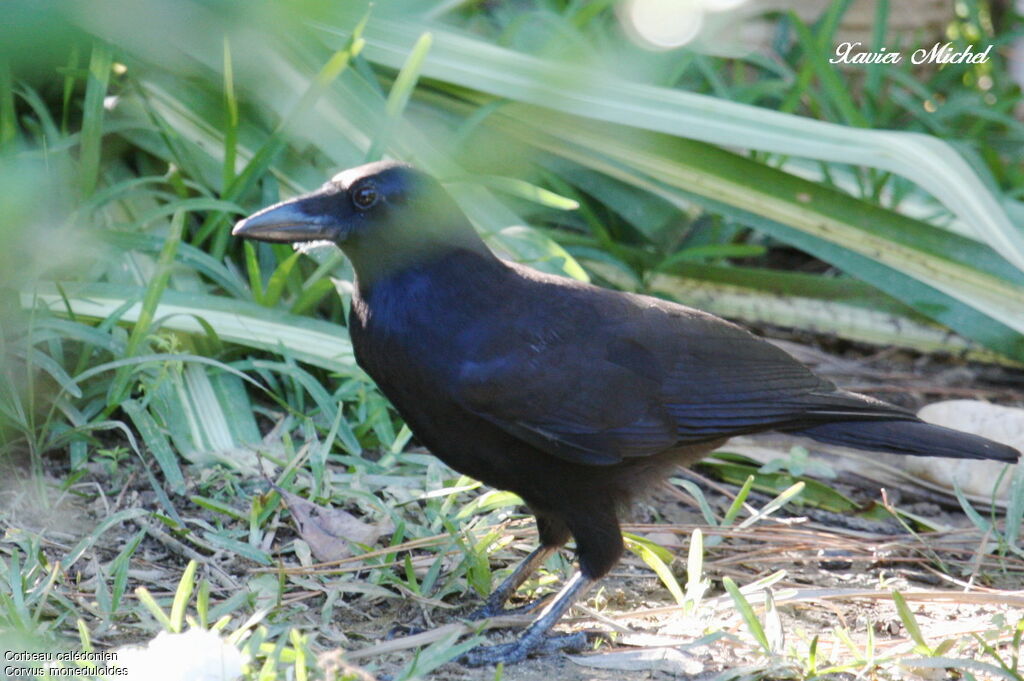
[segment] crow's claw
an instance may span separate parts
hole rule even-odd
[[[514,664],[525,660],[528,656],[549,654],[561,651],[579,652],[587,648],[587,637],[582,631],[577,633],[552,636],[542,636],[534,638],[525,636],[514,642],[490,646],[480,646],[465,653],[460,659],[463,664],[473,667],[503,663]]]

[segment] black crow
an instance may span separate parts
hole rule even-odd
[[[518,493],[536,517],[541,544],[488,599],[483,614],[494,614],[544,559],[573,537],[580,569],[517,642],[471,651],[465,659],[472,664],[518,661],[546,646],[546,634],[572,603],[614,566],[624,549],[616,513],[630,498],[679,464],[693,463],[735,435],[771,430],[795,433],[823,442],[897,454],[1018,461],[1018,451],[980,437],[924,423],[912,413],[869,397],[839,389],[775,346],[716,316],[657,298],[608,290],[499,259],[488,248],[438,181],[406,164],[384,161],[343,171],[317,191],[269,207],[237,223],[233,234],[272,242],[334,241],[351,260],[356,276],[349,328],[358,364],[372,377],[422,443],[454,469],[494,487]]]

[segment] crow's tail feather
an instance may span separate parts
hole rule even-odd
[[[914,420],[884,420],[880,421],[835,421],[802,429],[796,432],[822,442],[863,449],[918,456],[931,456],[970,459],[987,459],[1015,463],[1020,457],[1020,452],[1013,448],[979,436]]]

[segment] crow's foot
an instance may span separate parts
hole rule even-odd
[[[529,602],[523,605],[510,608],[505,608],[503,602],[493,602],[489,598],[483,605],[466,616],[466,619],[470,621],[477,621],[493,617],[509,615],[518,615],[530,612],[538,608],[551,598],[549,596],[545,596]]]
[[[561,651],[579,652],[587,648],[587,638],[584,632],[563,635],[534,637],[525,636],[514,642],[490,646],[480,646],[469,651],[460,658],[460,662],[468,666],[475,667],[500,664],[514,664],[525,660],[528,656],[549,654]]]

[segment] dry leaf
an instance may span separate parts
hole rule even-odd
[[[437,559],[437,556],[432,554],[424,554],[411,557],[410,562],[416,576],[421,579],[426,576],[432,566]],[[441,573],[447,573],[454,569],[462,560],[461,555],[446,555],[441,558]]]
[[[393,525],[389,519],[375,524],[366,523],[344,510],[320,506],[287,491],[273,484],[274,489],[282,496],[296,523],[298,533],[307,544],[315,558],[322,562],[337,561],[352,555],[350,542],[369,546],[375,544],[380,537],[393,532]]]
[[[675,533],[669,532],[662,532],[656,531],[643,534],[645,539],[669,550],[680,549],[688,546],[688,537],[683,537]]]
[[[595,668],[625,671],[657,670],[676,675],[694,675],[704,672],[704,665],[696,658],[673,648],[651,648],[640,650],[609,653],[597,655],[569,655],[569,659],[577,665]]]

